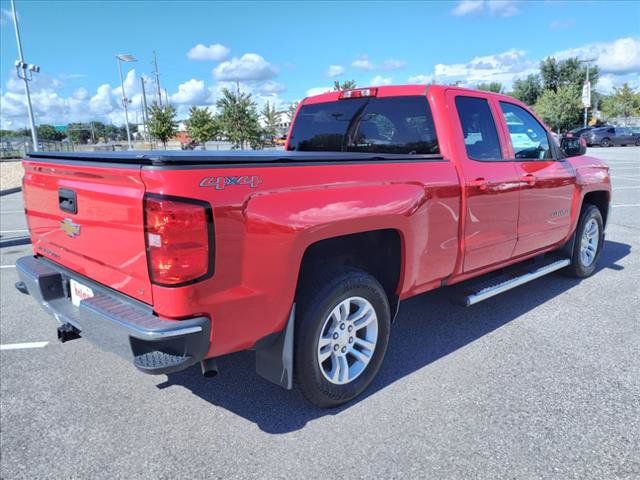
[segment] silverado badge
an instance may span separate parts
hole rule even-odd
[[[80,225],[76,224],[69,218],[66,218],[60,222],[60,226],[63,232],[69,236],[69,237],[73,238],[77,237],[80,233]]]

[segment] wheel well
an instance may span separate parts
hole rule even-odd
[[[392,319],[397,311],[398,299],[397,290],[400,278],[401,266],[401,242],[399,232],[395,230],[386,229],[346,235],[325,239],[310,245],[304,253],[299,276],[299,286],[303,279],[314,275],[314,271],[337,265],[352,266],[364,270],[376,278],[385,290],[389,301]]]
[[[606,225],[608,213],[609,205],[609,193],[606,191],[594,191],[586,194],[583,201],[583,206],[587,204],[591,204],[597,207],[602,215],[603,221],[603,225]]]

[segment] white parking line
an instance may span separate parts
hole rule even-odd
[[[640,207],[640,204],[619,204],[617,205],[612,205],[612,207]]]
[[[6,344],[0,345],[0,350],[11,350],[24,349],[43,348],[50,342],[46,341],[41,342],[20,343],[10,344]]]
[[[0,231],[0,234],[13,233],[19,233],[28,232],[28,230],[26,229],[21,229],[19,230],[8,230]]]
[[[21,213],[25,213],[24,210],[10,210],[4,211],[6,210],[0,210],[0,214],[8,214]]]
[[[632,186],[624,186],[620,187],[614,186],[613,188],[614,190],[629,189],[636,189],[640,188],[640,185],[636,185]]]
[[[0,265],[0,269],[16,268],[15,267],[15,265]]]

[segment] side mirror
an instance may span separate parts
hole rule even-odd
[[[586,154],[586,141],[581,137],[566,138],[566,137],[561,140],[561,148],[567,157],[578,156]]]

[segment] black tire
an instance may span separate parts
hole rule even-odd
[[[353,399],[369,386],[379,370],[386,352],[389,337],[391,316],[388,299],[383,288],[376,279],[364,271],[349,267],[338,267],[321,274],[315,275],[310,279],[303,279],[296,297],[296,312],[294,366],[294,379],[297,386],[308,401],[321,408],[336,407]],[[376,314],[378,321],[378,331],[376,344],[369,362],[359,375],[347,384],[336,384],[329,381],[322,373],[318,357],[318,344],[325,321],[336,306],[350,297],[362,297],[370,303]]]
[[[610,147],[613,145],[611,141],[607,136],[600,141],[600,146],[603,147]]]
[[[640,138],[638,138],[637,140],[636,138],[635,145],[636,146],[640,146]]]
[[[596,206],[589,204],[584,204],[576,230],[575,241],[570,265],[563,271],[570,276],[578,278],[585,278],[590,276],[594,273],[604,242],[604,235],[603,220],[600,211]],[[581,244],[586,227],[592,219],[597,223],[598,229],[598,243],[595,257],[589,265],[585,264],[582,258],[581,251]]]

